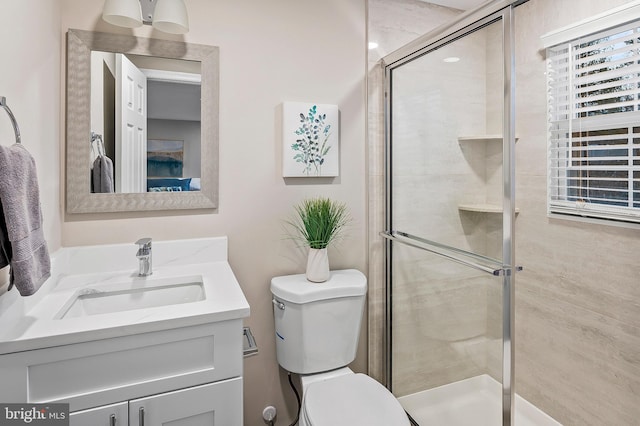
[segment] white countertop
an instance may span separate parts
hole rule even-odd
[[[227,237],[190,240],[153,242],[153,274],[148,277],[137,277],[136,245],[130,244],[63,248],[52,256],[52,276],[33,297],[21,298],[15,290],[0,296],[0,354],[4,354],[103,339],[243,318],[249,316],[250,308],[227,260]],[[60,313],[71,298],[84,288],[102,289],[125,283],[132,288],[142,288],[153,285],[157,281],[186,276],[195,277],[202,281],[205,293],[205,300],[156,307],[60,319]]]

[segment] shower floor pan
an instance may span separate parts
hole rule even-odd
[[[454,426],[495,426],[501,424],[501,384],[487,374],[474,377],[398,398],[404,408],[419,425],[424,426],[431,425]],[[515,409],[515,426],[561,426],[561,424],[527,401],[516,394]]]

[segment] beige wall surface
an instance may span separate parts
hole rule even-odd
[[[61,244],[59,165],[60,126],[60,24],[59,5],[55,2],[36,0],[0,0],[0,14],[2,22],[0,26],[0,96],[4,96],[18,123],[24,145],[35,159],[39,181],[39,187],[43,218],[43,227],[50,251],[56,250]],[[16,141],[9,117],[4,110],[0,110],[0,144],[7,147]],[[8,267],[0,270],[0,295],[7,288],[3,286],[8,280]]]
[[[271,277],[304,272],[306,253],[287,237],[282,222],[293,214],[292,206],[305,197],[321,195],[346,202],[353,218],[345,239],[329,252],[332,269],[356,268],[366,272],[365,102],[366,44],[366,9],[364,0],[305,2],[291,0],[259,1],[186,0],[192,30],[185,36],[168,35],[146,27],[130,30],[110,26],[99,19],[104,0],[60,0],[56,2],[37,0],[0,0],[2,17],[0,52],[3,68],[0,77],[0,95],[6,96],[20,122],[24,142],[33,154],[38,165],[47,239],[52,247],[131,242],[133,257],[135,239],[145,236],[163,240],[225,235],[229,236],[229,261],[251,306],[251,316],[244,321],[252,328],[261,352],[245,360],[245,425],[262,425],[261,410],[268,405],[277,406],[279,423],[288,423],[295,415],[295,399],[275,358],[273,317],[269,286]],[[64,66],[66,31],[71,28],[137,35],[219,46],[220,50],[220,211],[65,215],[60,200],[64,200],[64,173],[60,171],[64,161]],[[340,110],[340,177],[283,179],[281,175],[281,143],[279,106],[284,100],[337,104]],[[363,330],[354,369],[366,370],[366,334]],[[0,117],[0,138],[5,145],[14,138],[8,120]]]

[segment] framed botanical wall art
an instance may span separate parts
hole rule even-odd
[[[283,102],[283,177],[334,177],[339,176],[339,113],[337,105],[293,102]]]

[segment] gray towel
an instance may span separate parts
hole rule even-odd
[[[22,296],[33,295],[50,275],[50,259],[42,228],[42,218],[36,169],[34,160],[23,145],[15,144],[9,147],[0,146],[0,267],[10,266],[10,289],[15,285]]]
[[[92,171],[92,193],[114,193],[113,176],[113,164],[111,159],[105,155],[99,155],[94,161]]]

